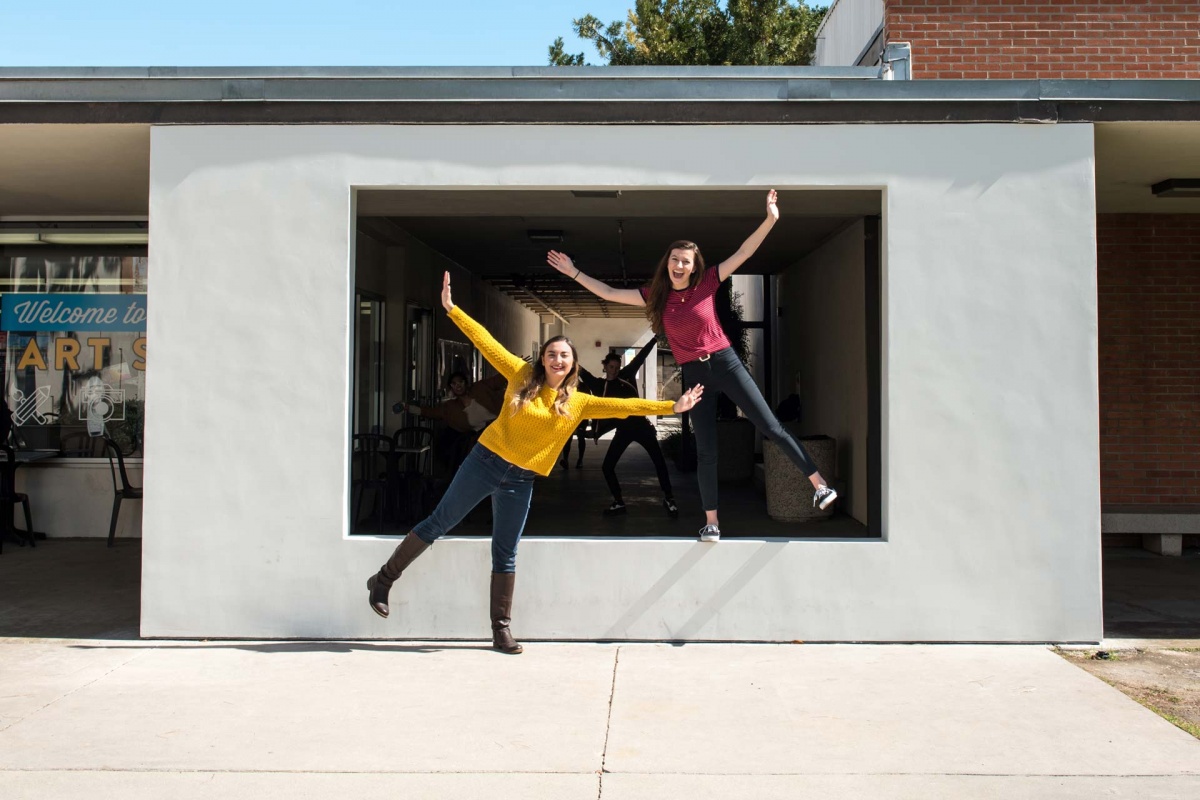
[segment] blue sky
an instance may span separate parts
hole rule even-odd
[[[623,18],[634,0],[338,0],[240,0],[207,0],[203,2],[128,0],[0,0],[0,66],[351,66],[546,65],[546,49],[556,36],[563,35],[569,52],[585,52],[590,63],[599,60],[590,44],[573,37],[570,20],[590,12],[606,22]]]

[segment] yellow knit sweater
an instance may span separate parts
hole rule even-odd
[[[562,417],[552,409],[558,391],[547,386],[518,412],[514,412],[510,404],[514,395],[524,384],[533,367],[508,351],[493,338],[487,330],[455,305],[449,316],[486,358],[508,381],[503,406],[497,419],[489,425],[479,439],[480,444],[513,464],[545,476],[549,475],[561,450],[580,422],[585,419],[674,414],[674,404],[670,401],[653,401],[636,398],[627,399],[598,397],[577,391],[573,392],[567,404],[568,415]]]

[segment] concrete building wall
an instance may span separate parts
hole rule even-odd
[[[1097,220],[1100,366],[1100,434],[1102,498],[1105,504],[1170,505],[1200,504],[1200,216],[1179,214],[1100,214]]]
[[[886,27],[887,41],[912,43],[912,77],[934,79],[1189,79],[1200,78],[1200,5],[1156,0],[1076,0],[1070,3],[1028,2],[1021,0],[886,0]]]
[[[805,259],[781,275],[779,305],[786,310],[781,322],[785,332],[785,373],[780,379],[790,381],[798,374],[802,406],[801,431],[806,435],[829,435],[838,440],[838,470],[834,477],[845,510],[858,521],[867,524],[867,436],[868,432],[865,322],[864,223],[860,221],[850,226]]]
[[[535,539],[521,544],[515,628],[522,637],[741,640],[1097,640],[1101,634],[1100,594],[1094,171],[1091,125],[981,125],[954,126],[471,126],[156,127],[152,133],[149,339],[155,343],[147,383],[142,632],[147,636],[487,638],[488,541],[453,537],[432,548],[393,589],[393,615],[385,621],[368,611],[363,583],[395,546],[395,539],[347,538],[349,351],[355,188],[644,187],[718,191],[726,187],[884,189],[883,540],[729,540],[714,547],[687,540]],[[196,380],[199,349],[224,380]]]

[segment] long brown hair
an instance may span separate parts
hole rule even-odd
[[[703,277],[705,269],[705,262],[698,246],[693,241],[679,240],[672,243],[661,258],[650,285],[645,305],[645,314],[656,334],[663,334],[662,319],[669,294],[672,289],[669,273],[669,260],[672,250],[679,249],[692,251],[694,255],[694,265],[689,281],[689,289],[697,286]]]
[[[560,335],[549,339],[541,348],[537,361],[533,364],[524,385],[514,393],[511,405],[513,414],[517,413],[540,393],[546,382],[546,372],[544,364],[545,353],[551,344],[565,342],[570,348],[573,358],[572,368],[565,377],[559,388],[553,407],[556,414],[563,417],[568,415],[567,407],[571,397],[578,385],[579,363],[576,347],[568,337]]]

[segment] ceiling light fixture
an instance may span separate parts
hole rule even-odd
[[[1200,197],[1200,179],[1184,179],[1176,178],[1164,180],[1154,184],[1151,188],[1152,193],[1158,198],[1193,198]]]
[[[107,245],[111,246],[130,245],[146,245],[148,241],[148,230],[145,222],[101,222],[71,221],[67,222],[0,222],[0,245]]]
[[[527,230],[527,235],[530,241],[541,243],[563,243],[563,230],[556,230],[542,229],[540,230]]]
[[[572,190],[573,196],[577,198],[610,199],[618,199],[621,195],[621,190]]]

